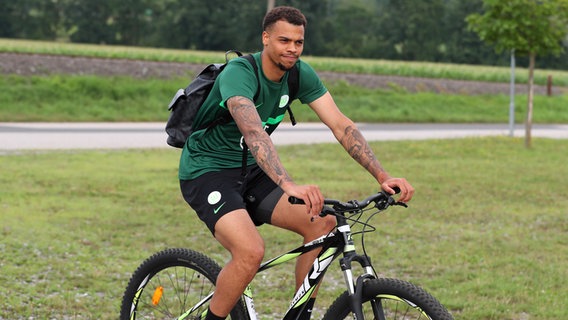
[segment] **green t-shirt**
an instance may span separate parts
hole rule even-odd
[[[216,171],[228,168],[240,168],[242,164],[242,143],[243,138],[234,120],[230,122],[194,132],[187,140],[181,155],[179,170],[179,178],[183,180],[193,179],[207,172]],[[211,92],[196,116],[194,127],[198,128],[213,121],[223,114],[228,112],[225,104],[228,99],[234,96],[243,96],[253,100],[257,90],[257,82],[252,65],[245,59],[240,58],[231,60],[216,80]],[[287,72],[280,82],[274,82],[266,78],[261,67],[260,52],[253,55],[258,67],[258,77],[260,85],[260,93],[255,104],[266,131],[271,134],[284,118],[288,98]],[[297,97],[304,104],[311,103],[325,94],[327,90],[313,69],[306,63],[299,60],[297,64],[300,77]],[[248,166],[256,161],[248,152]]]

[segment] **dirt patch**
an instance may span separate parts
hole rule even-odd
[[[48,55],[0,53],[0,74],[35,75],[66,74],[116,76],[123,75],[138,78],[148,78],[152,77],[167,78],[182,76],[192,77],[204,67],[204,65],[184,63],[163,62],[119,59],[109,59]],[[502,94],[509,95],[509,83],[495,83],[441,79],[434,79],[394,76],[367,75],[346,73],[318,72],[321,78],[327,81],[344,81],[350,84],[370,88],[391,89],[395,88],[402,89],[412,92],[429,92],[478,95],[479,94]],[[546,86],[535,86],[535,94],[546,95],[547,91]],[[516,85],[516,93],[527,93],[527,85]],[[553,88],[552,93],[559,94],[567,92],[568,88]]]

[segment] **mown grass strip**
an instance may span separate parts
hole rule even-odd
[[[51,76],[0,76],[0,85],[3,89],[0,93],[0,120],[5,121],[46,121],[50,122],[65,121],[156,121],[165,122],[168,116],[167,105],[176,89],[186,85],[188,79],[135,79],[127,77],[109,77],[58,75]],[[345,114],[358,122],[415,122],[430,123],[459,122],[508,123],[509,98],[507,95],[467,95],[439,94],[426,92],[410,93],[398,90],[375,90],[356,87],[341,83],[327,84],[337,103]],[[535,96],[533,119],[535,123],[568,123],[568,95],[556,95],[551,97],[543,96]],[[295,101],[294,112],[299,122],[320,121],[310,108]],[[517,95],[516,100],[516,122],[523,122],[525,117],[526,103],[526,95]]]
[[[350,73],[393,75],[416,77],[497,82],[510,82],[510,67],[498,67],[420,62],[411,62],[359,59],[352,59],[317,57],[306,56],[302,58],[312,64],[317,71],[330,71]],[[8,52],[84,56],[107,58],[132,59],[195,63],[210,63],[222,61],[224,57],[223,52],[187,50],[118,46],[81,44],[11,39],[0,39],[0,52]],[[552,76],[555,86],[568,86],[568,71],[556,70],[535,70],[535,84],[547,85],[548,76]],[[528,70],[519,66],[516,70],[516,79],[518,83],[528,83]]]

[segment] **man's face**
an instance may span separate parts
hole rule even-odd
[[[291,24],[285,21],[280,20],[267,30],[263,32],[262,38],[264,47],[264,51],[268,56],[271,62],[283,71],[291,69],[302,54],[304,42],[304,27]]]

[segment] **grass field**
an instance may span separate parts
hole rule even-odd
[[[168,116],[166,107],[176,89],[187,84],[188,79],[135,79],[128,77],[109,77],[58,75],[25,77],[13,75],[1,75],[0,85],[4,90],[0,91],[0,121],[165,121]],[[509,97],[505,95],[485,95],[439,94],[428,92],[410,93],[396,86],[388,90],[374,90],[351,86],[341,83],[326,83],[344,113],[355,121],[364,122],[409,122],[506,123],[509,119]],[[316,70],[422,77],[508,82],[510,71],[506,68],[428,63],[305,57]],[[222,56],[222,52],[212,52],[132,47],[75,44],[21,40],[0,39],[0,52],[9,52],[90,56],[109,58],[136,59],[201,63],[217,62]],[[568,94],[551,96],[535,96],[533,122],[538,123],[568,123]],[[549,73],[554,77],[555,85],[568,86],[568,71],[537,71],[537,83],[545,84]],[[525,120],[527,98],[525,94],[516,95],[515,119],[519,124]],[[296,102],[295,113],[299,121],[318,121],[315,114]],[[518,68],[518,82],[526,81],[526,69]]]
[[[187,84],[187,79],[160,80],[156,79],[134,79],[126,77],[107,77],[57,75],[41,77],[0,76],[0,106],[0,121],[156,121],[165,122],[168,116],[167,105],[176,89]],[[399,90],[376,90],[360,88],[342,83],[327,84],[337,103],[345,114],[355,121],[362,122],[408,122],[443,123],[447,122],[468,123],[476,122],[495,123],[508,123],[509,97],[505,95],[480,95],[439,94],[427,92],[410,93]],[[533,119],[535,123],[568,123],[568,94],[551,96],[536,95]],[[320,121],[314,113],[305,105],[294,102],[294,114],[299,122]],[[521,124],[524,120],[526,111],[526,95],[516,95],[516,121]]]
[[[510,67],[498,67],[441,63],[410,62],[377,60],[332,58],[303,56],[317,71],[329,71],[389,75],[412,76],[416,77],[487,81],[494,82],[508,82],[510,78]],[[217,62],[223,58],[223,52],[166,49],[137,47],[96,45],[9,39],[0,39],[0,52],[34,53],[79,56],[89,56],[105,58],[118,58],[196,63],[210,63]],[[537,69],[535,73],[535,84],[546,85],[549,74],[553,77],[555,85],[568,86],[568,71],[556,70],[541,70]],[[516,79],[518,83],[528,83],[528,70],[519,65],[516,69]]]
[[[374,258],[375,266],[382,275],[402,278],[422,285],[442,301],[458,319],[538,319],[559,320],[567,318],[568,290],[567,282],[568,230],[568,195],[566,156],[568,140],[535,139],[533,149],[525,149],[521,140],[505,138],[469,139],[371,143],[391,174],[406,176],[418,190],[408,209],[394,208],[373,220],[379,231],[367,238],[367,249]],[[0,205],[2,216],[0,249],[1,319],[116,319],[121,296],[130,275],[143,259],[162,248],[184,246],[206,252],[221,264],[228,256],[211,237],[180,197],[176,177],[179,151],[174,149],[158,150],[39,152],[4,155],[0,157]],[[375,191],[375,183],[336,145],[279,147],[283,161],[298,182],[319,184],[327,197],[361,198]],[[284,310],[291,295],[293,265],[255,279],[256,307],[269,320]],[[261,229],[267,240],[267,258],[300,242],[297,237],[264,225]],[[341,276],[335,270],[328,274],[315,313],[321,315],[341,289]]]

